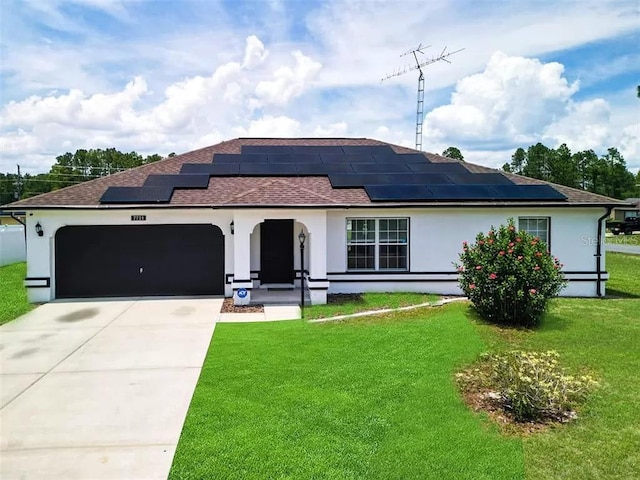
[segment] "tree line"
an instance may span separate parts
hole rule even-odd
[[[592,150],[586,150],[572,153],[565,143],[554,149],[547,147],[540,142],[525,149],[519,147],[513,154],[510,163],[505,163],[502,168],[504,171],[584,190],[595,193],[619,199],[640,196],[640,172],[636,175],[629,171],[624,158],[616,148],[609,148],[605,154],[599,156]]]
[[[565,143],[554,149],[547,147],[540,142],[527,148],[518,148],[511,157],[511,162],[503,164],[502,171],[513,173],[579,189],[615,198],[622,199],[633,197],[640,197],[640,171],[635,175],[628,170],[625,160],[616,148],[609,148],[606,154],[599,156],[592,150],[586,150],[573,153]],[[455,147],[448,147],[441,155],[451,158],[464,161],[464,157],[459,149]]]
[[[0,205],[66,187],[157,161],[162,159],[162,155],[156,154],[144,156],[134,151],[126,153],[118,151],[114,148],[106,149],[80,149],[73,153],[68,152],[56,157],[56,161],[47,173],[36,174],[0,173]],[[168,155],[174,156],[175,152]]]

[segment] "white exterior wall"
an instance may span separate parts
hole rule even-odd
[[[369,209],[348,209],[328,212],[328,278],[330,282],[329,293],[350,293],[370,291],[415,291],[455,295],[461,293],[456,281],[457,275],[452,263],[457,260],[464,240],[472,242],[480,231],[487,232],[490,227],[506,223],[509,217],[517,218],[526,216],[551,218],[551,253],[560,258],[566,272],[584,272],[566,274],[569,279],[588,279],[592,281],[571,281],[561,294],[565,296],[596,296],[596,268],[597,220],[605,212],[604,208],[531,208],[511,209],[469,208],[464,211],[460,209],[427,208],[421,209],[390,209],[373,212]],[[409,217],[409,259],[410,273],[368,273],[360,275],[346,272],[346,218],[362,218],[367,217],[375,218],[388,217]],[[602,256],[602,272],[606,270]],[[604,280],[601,288],[604,295]]]
[[[14,263],[26,261],[26,252],[24,231],[24,227],[20,225],[0,225],[0,266],[8,265]]]
[[[225,295],[230,296],[239,288],[253,289],[259,286],[252,278],[260,265],[260,223],[266,219],[294,219],[294,269],[300,270],[297,235],[302,228],[308,237],[305,246],[305,268],[308,272],[308,285],[313,303],[325,303],[327,293],[350,293],[370,291],[415,291],[445,294],[459,294],[453,262],[457,260],[463,240],[473,241],[477,233],[506,222],[509,217],[536,216],[551,218],[551,251],[564,265],[564,270],[571,281],[562,294],[569,296],[596,296],[596,272],[597,219],[605,212],[604,208],[523,208],[519,209],[485,208],[450,209],[440,208],[374,210],[370,209],[244,209],[238,210],[145,208],[135,209],[100,208],[93,210],[46,210],[29,212],[27,216],[27,285],[31,302],[47,302],[55,297],[55,233],[60,227],[71,225],[215,224],[221,229],[225,237]],[[346,271],[346,219],[365,217],[409,217],[409,242],[410,272],[357,274]],[[146,222],[131,222],[131,215],[146,215]],[[37,236],[34,226],[39,221],[45,231],[42,237]],[[230,224],[233,220],[235,234],[231,235]],[[602,272],[606,271],[602,256]]]

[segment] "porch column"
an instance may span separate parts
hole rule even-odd
[[[234,232],[233,236],[234,248],[233,256],[234,260],[233,271],[233,280],[232,284],[234,303],[236,305],[245,305],[249,304],[251,297],[252,280],[250,274],[250,237],[253,227],[253,223],[248,219],[236,216],[234,219]]]
[[[329,285],[327,278],[327,223],[326,212],[322,212],[314,215],[314,218],[307,221],[309,236],[309,274],[307,284],[312,305],[327,303],[327,292]]]

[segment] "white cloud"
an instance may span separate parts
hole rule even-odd
[[[345,122],[339,122],[328,125],[327,127],[320,126],[316,127],[313,134],[318,137],[346,137],[348,130],[348,124]]]
[[[567,107],[566,115],[546,127],[543,138],[552,140],[556,144],[567,143],[573,150],[600,149],[611,139],[610,125],[610,106],[603,98],[597,99],[575,103],[571,102]]]
[[[571,84],[563,77],[564,66],[554,62],[545,64],[536,59],[509,56],[501,52],[495,52],[483,72],[466,77],[459,81],[451,98],[451,103],[434,109],[425,116],[425,126],[426,136],[432,139],[455,138],[459,141],[472,140],[494,140],[499,138],[525,142],[534,140],[540,133],[540,128],[554,121],[557,116],[562,115],[571,97],[578,89],[577,81]]]
[[[320,63],[315,61],[298,50],[291,52],[295,60],[295,67],[284,66],[277,69],[273,75],[273,80],[263,81],[259,82],[254,92],[262,104],[271,104],[282,106],[288,103],[294,98],[300,96],[306,88],[308,88],[315,78],[322,67]]]
[[[258,119],[250,121],[247,128],[240,126],[233,129],[235,136],[244,137],[294,137],[300,135],[300,123],[294,119],[284,116],[275,117],[268,115]]]
[[[264,62],[268,56],[269,52],[265,48],[262,42],[255,35],[251,35],[246,40],[246,46],[244,59],[242,65],[245,68],[250,68],[258,65]]]

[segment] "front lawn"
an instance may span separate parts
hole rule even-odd
[[[433,478],[550,479],[635,479],[640,468],[640,293],[638,256],[607,253],[607,267],[612,279],[607,289],[625,293],[630,299],[557,299],[538,330],[500,329],[477,320],[469,305],[458,303],[435,309],[425,309],[334,323],[311,324],[300,321],[246,324],[218,324],[184,427],[171,472],[172,479],[228,478],[355,479]],[[463,404],[454,384],[453,373],[475,360],[482,351],[515,349],[558,350],[565,365],[576,370],[589,369],[601,383],[572,423],[526,437],[505,435],[483,415],[473,413]]]
[[[405,306],[437,301],[439,297],[435,295],[419,293],[401,292],[403,293],[367,293],[352,295],[329,295],[328,303],[325,305],[317,305],[305,308],[305,319],[312,319],[324,318],[341,315],[351,314],[359,312],[392,308],[396,308]]]
[[[640,298],[640,255],[630,255],[621,253],[607,252],[605,262],[606,268],[610,275],[610,279],[606,284],[606,294],[609,296],[631,297]],[[640,310],[636,316],[640,317]]]
[[[18,263],[0,267],[0,325],[12,320],[32,309],[35,306],[28,302],[24,281],[26,274],[26,263]]]
[[[433,478],[504,479],[522,478],[523,473],[522,445],[518,439],[503,438],[496,429],[468,410],[461,400],[454,385],[453,374],[458,367],[474,359],[485,347],[476,329],[465,317],[466,305],[454,305],[444,309],[415,311],[378,318],[327,324],[288,322],[245,324],[219,324],[190,407],[170,475],[174,479],[222,478],[227,479],[356,479]]]

